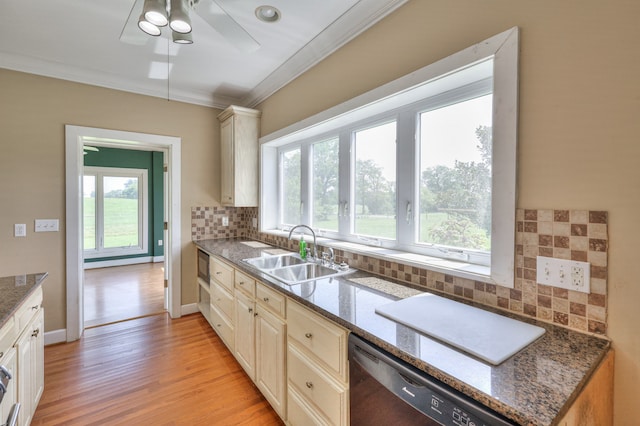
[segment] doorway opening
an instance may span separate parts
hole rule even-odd
[[[164,262],[154,268],[154,263],[147,263],[148,271],[122,270],[106,271],[106,276],[129,272],[127,281],[138,280],[139,284],[131,287],[140,295],[141,286],[146,279],[154,276],[161,272],[163,276],[162,281],[163,309],[167,309],[172,319],[181,316],[180,291],[180,190],[180,138],[166,136],[66,125],[65,129],[66,137],[66,181],[67,291],[67,341],[72,341],[80,338],[85,327],[92,323],[85,324],[85,276],[84,269],[86,253],[84,222],[85,202],[83,190],[85,175],[84,155],[86,146],[90,146],[89,152],[111,149],[122,149],[160,153],[163,165],[162,175],[164,198],[161,208],[163,212],[162,237],[149,238],[142,232],[129,232],[125,243],[104,242],[106,237],[103,232],[104,222],[94,224],[94,235],[89,248],[93,255],[88,256],[92,261],[107,262],[93,266],[115,266],[125,268],[121,265],[141,262],[130,259],[142,254],[146,243],[149,248],[159,242],[163,247]],[[123,294],[111,297],[96,290],[95,295],[99,300],[96,305],[123,305],[122,301],[134,299],[132,295]],[[126,189],[131,192],[132,181],[125,179]],[[143,204],[138,204],[138,216],[142,215]],[[97,258],[105,254],[117,255],[112,258]],[[132,206],[143,201],[129,201]],[[152,253],[147,262],[152,262],[154,258]],[[133,313],[132,317],[146,316]],[[100,321],[114,322],[107,318]],[[114,249],[125,250],[116,253]]]

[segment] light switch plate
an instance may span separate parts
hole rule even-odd
[[[35,219],[35,232],[55,232],[59,231],[59,219]]]
[[[567,260],[538,256],[537,259],[537,283],[578,291],[586,293],[590,293],[590,263],[577,261]]]

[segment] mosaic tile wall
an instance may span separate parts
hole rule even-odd
[[[232,207],[192,207],[191,212],[191,240],[213,239],[247,237],[247,224],[252,222],[246,220],[245,213],[245,209]],[[222,217],[228,217],[229,221],[229,226],[222,226]]]
[[[453,295],[472,301],[581,331],[606,335],[607,303],[607,285],[608,213],[602,211],[570,210],[543,210],[517,209],[516,214],[516,281],[512,289],[432,271],[399,263],[335,249],[336,261],[345,261],[355,268],[429,289],[434,291]],[[590,262],[591,290],[589,294],[544,285],[536,283],[536,259],[538,255],[557,258]],[[240,215],[247,223],[241,227],[247,237],[292,250],[297,250],[297,241],[289,241],[285,238],[261,233],[252,227],[252,219],[258,217],[258,208],[246,208]],[[204,238],[225,238],[224,236]]]

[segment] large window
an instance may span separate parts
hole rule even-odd
[[[147,171],[139,169],[129,169],[86,167],[83,179],[83,208],[84,250],[86,258],[118,256],[138,254],[147,252],[147,216],[146,212],[147,186]]]
[[[292,127],[262,140],[262,187],[261,204],[262,230],[286,230],[298,223],[309,224],[322,235],[336,240],[381,247],[380,256],[393,252],[396,257],[404,252],[420,254],[438,270],[508,286],[513,286],[513,259],[515,224],[515,186],[517,86],[517,29],[513,29],[349,102],[352,110],[344,111],[338,106],[316,118],[316,124],[301,128]],[[274,214],[270,208],[275,198],[281,208]],[[276,177],[271,170],[281,170]],[[441,258],[447,262],[428,260]]]

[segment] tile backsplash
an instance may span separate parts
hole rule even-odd
[[[431,290],[456,296],[467,300],[513,312],[577,330],[602,335],[607,333],[607,287],[608,213],[603,211],[532,209],[518,209],[516,213],[515,276],[514,289],[458,277],[396,262],[335,249],[337,261],[345,261],[355,268]],[[254,218],[258,217],[258,208],[197,207],[192,209],[192,239],[246,237],[293,250],[297,250],[297,241],[290,241],[285,238],[259,232],[252,226]],[[563,259],[590,262],[591,290],[589,294],[544,285],[536,283],[536,259],[538,255]],[[222,227],[222,216],[229,216],[229,227]]]

